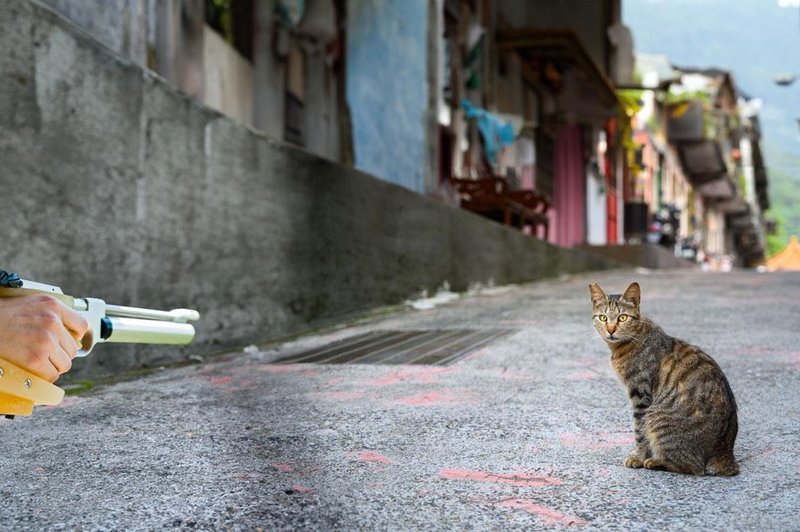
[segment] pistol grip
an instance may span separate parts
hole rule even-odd
[[[35,375],[3,359],[0,359],[0,415],[30,416],[35,405],[57,405],[63,400],[64,391],[58,387]]]

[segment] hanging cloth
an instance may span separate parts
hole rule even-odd
[[[468,118],[476,119],[478,127],[484,142],[484,149],[486,157],[490,165],[495,166],[498,152],[504,147],[513,144],[515,139],[515,130],[511,122],[505,122],[497,116],[481,108],[474,106],[468,99],[462,99],[461,106]]]

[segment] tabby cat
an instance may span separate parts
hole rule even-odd
[[[654,323],[640,315],[640,286],[634,282],[620,295],[607,295],[596,283],[589,286],[593,310],[593,326],[611,349],[611,364],[627,390],[632,405],[636,446],[624,463],[626,467],[650,469],[697,475],[734,476],[739,470],[733,452],[738,427],[736,402],[726,377],[713,359],[697,347],[670,336]]]

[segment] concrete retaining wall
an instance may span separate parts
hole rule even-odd
[[[561,250],[460,210],[435,203],[412,192],[276,142],[194,103],[162,80],[101,47],[92,38],[40,4],[26,0],[10,0],[0,15],[0,90],[0,187],[2,191],[0,268],[12,269],[34,280],[61,285],[69,294],[99,297],[113,303],[159,308],[194,307],[202,313],[196,344],[190,348],[103,346],[75,367],[76,374],[94,374],[177,361],[189,354],[256,342],[307,329],[310,324],[376,306],[400,302],[423,289],[434,289],[446,281],[459,290],[474,282],[510,283],[610,266],[612,262],[585,252]]]
[[[594,254],[622,263],[654,269],[673,268],[685,268],[696,267],[696,264],[685,259],[676,256],[668,249],[662,246],[651,244],[632,245],[584,246],[584,249]]]

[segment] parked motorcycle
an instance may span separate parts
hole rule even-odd
[[[658,244],[673,249],[677,241],[677,236],[679,232],[680,216],[680,210],[670,204],[666,204],[658,212],[653,215],[653,220],[648,228],[647,239],[648,243]]]

